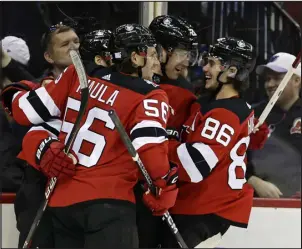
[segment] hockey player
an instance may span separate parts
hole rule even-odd
[[[152,82],[144,79],[152,79],[153,69],[159,62],[155,47],[156,43],[148,28],[135,24],[127,24],[119,27],[114,31],[113,40],[115,51],[114,61],[118,72],[98,77],[97,71],[89,80],[90,95],[87,110],[81,123],[81,127],[73,145],[70,155],[74,160],[63,153],[64,145],[70,134],[80,106],[80,95],[78,78],[74,66],[68,67],[58,79],[43,88],[28,92],[22,91],[22,87],[3,90],[2,99],[4,104],[21,125],[36,125],[26,136],[23,141],[23,150],[20,156],[49,177],[57,176],[58,180],[56,188],[49,203],[50,209],[53,214],[53,223],[55,231],[55,247],[103,247],[118,246],[138,247],[135,219],[136,219],[133,189],[138,177],[138,170],[122,142],[108,114],[108,110],[114,108],[131,138],[155,184],[160,190],[156,199],[151,193],[143,196],[145,204],[158,216],[174,205],[178,190],[175,185],[178,169],[170,167],[167,155],[168,147],[165,128],[169,114],[168,99],[165,92]],[[10,98],[14,94],[12,105]],[[63,119],[62,127],[60,119]],[[28,88],[29,84],[23,87]]]
[[[86,71],[87,74],[92,77],[95,72],[101,73],[99,69],[103,69],[104,75],[109,73],[113,70],[111,68],[113,64],[112,61],[110,42],[112,38],[112,32],[109,30],[105,30],[99,29],[90,32],[84,35],[83,34],[82,42],[79,49],[82,59],[85,65]]]
[[[160,44],[163,50],[161,62],[161,67],[163,75],[159,80],[160,88],[166,92],[168,96],[171,113],[167,122],[167,132],[172,134],[168,136],[177,136],[181,132],[182,126],[190,113],[190,106],[197,100],[189,82],[183,77],[183,73],[187,70],[189,64],[197,59],[197,36],[191,25],[183,18],[166,15],[155,17],[149,27],[155,38],[157,43]],[[135,188],[137,204],[137,222],[140,248],[154,248],[158,246],[161,234],[162,219],[153,216],[151,211],[143,204],[142,199],[143,192],[139,183]]]
[[[175,140],[170,141],[170,158],[179,163],[179,192],[175,206],[170,210],[181,233],[189,247],[196,247],[202,242],[209,239],[220,238],[228,229],[231,225],[246,228],[249,220],[253,198],[253,189],[246,182],[245,176],[246,168],[246,151],[250,142],[250,135],[253,131],[254,121],[254,114],[252,109],[244,100],[239,97],[239,93],[254,66],[253,47],[247,42],[234,38],[221,38],[211,47],[203,69],[206,76],[206,88],[215,90],[213,97],[208,103],[200,103],[196,111],[192,111],[192,115],[186,123],[187,128],[186,133],[185,143],[181,143]],[[162,247],[178,247],[174,238],[168,230],[163,236]],[[209,247],[209,244],[204,244],[204,247]]]
[[[196,99],[192,87],[188,81],[183,77],[186,73],[188,66],[194,64],[197,60],[198,52],[197,48],[198,44],[197,39],[197,35],[191,25],[185,20],[181,18],[168,15],[164,15],[154,18],[149,27],[156,40],[163,48],[163,54],[161,63],[163,76],[160,80],[160,87],[168,94],[171,110],[172,108],[171,115],[168,121],[168,130],[170,126],[175,131],[180,133],[183,124],[187,118],[190,111],[190,106]]]

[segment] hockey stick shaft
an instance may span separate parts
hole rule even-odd
[[[110,110],[109,115],[116,127],[118,132],[119,132],[121,138],[126,147],[134,162],[136,162],[147,183],[149,188],[150,188],[151,192],[155,193],[156,192],[156,188],[154,185],[152,180],[138,154],[133,145],[120,120],[118,116],[114,110]],[[174,235],[177,241],[181,248],[188,248],[186,244],[178,230],[169,212],[168,211],[163,215],[163,220],[165,220],[171,231]]]
[[[286,86],[290,80],[294,73],[294,71],[298,66],[301,60],[301,51],[300,51],[292,65],[292,66],[285,75],[278,87],[274,93],[270,100],[261,114],[259,118],[258,124],[255,127],[256,130],[260,125],[262,125],[271,111],[273,107],[281,95]]]
[[[64,152],[68,155],[68,154],[75,139],[80,128],[80,122],[85,112],[88,102],[88,83],[85,70],[80,58],[77,52],[71,49],[70,54],[71,58],[76,70],[79,80],[81,88],[81,100],[80,109],[76,120],[72,130],[65,146]],[[46,188],[45,195],[45,200],[39,208],[37,212],[36,216],[30,228],[30,230],[23,245],[23,248],[27,248],[31,245],[32,239],[38,227],[47,206],[51,195],[53,192],[57,182],[57,178],[53,176],[50,180]]]

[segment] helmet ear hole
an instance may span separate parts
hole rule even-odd
[[[236,79],[240,82],[244,82],[247,77],[248,79],[249,73],[250,72],[246,69],[242,69],[239,71],[238,72],[236,76]]]
[[[94,59],[95,64],[98,65],[102,65],[103,64],[103,60],[100,55],[96,55]]]
[[[233,66],[230,66],[228,70],[228,77],[231,78],[235,78],[237,74],[238,70],[237,67]]]

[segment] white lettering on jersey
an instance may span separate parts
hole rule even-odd
[[[119,91],[118,90],[114,90],[102,83],[90,80],[88,80],[90,97],[93,99],[97,99],[99,102],[107,104],[111,106],[113,106],[116,99],[119,93]],[[109,98],[103,98],[105,94],[105,93],[109,93],[110,94]],[[80,88],[80,86],[79,86],[76,92],[79,92]],[[106,95],[107,97],[108,95],[106,94]],[[111,92],[112,90],[112,93],[110,93]]]
[[[233,136],[235,132],[233,128],[227,124],[220,125],[222,124],[217,120],[213,118],[209,117],[208,117],[205,122],[205,125],[202,131],[201,132],[201,136],[206,138],[210,140],[215,138],[216,141],[226,147],[229,143],[231,141],[231,137]],[[218,131],[218,135],[217,133]]]
[[[106,103],[107,104],[113,106],[114,102],[116,99],[119,93],[118,89],[117,91],[116,89],[114,92],[109,98]]]
[[[160,113],[161,113],[161,117],[164,122],[167,123],[167,119],[169,110],[169,106],[164,102],[161,102],[160,107],[158,109],[159,101],[155,99],[145,99],[143,102],[144,110],[145,108],[145,113],[147,116],[154,117],[160,117]]]

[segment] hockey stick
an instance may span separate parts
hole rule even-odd
[[[255,132],[259,126],[262,125],[271,111],[273,107],[282,93],[289,81],[295,72],[301,60],[301,51],[300,51],[292,65],[292,66],[285,75],[281,82],[268,103],[265,108],[261,114],[259,118],[259,120],[254,129]]]
[[[79,79],[81,91],[81,100],[80,109],[75,123],[69,137],[65,147],[64,152],[67,156],[75,139],[80,128],[80,122],[85,112],[88,102],[89,92],[88,87],[88,83],[85,70],[81,60],[78,54],[75,50],[70,50],[70,56],[74,65]],[[31,226],[28,234],[24,243],[23,248],[27,248],[30,246],[33,237],[39,225],[41,219],[48,204],[51,195],[56,185],[57,180],[56,176],[50,179],[50,180],[46,188],[45,195],[45,199],[43,203],[38,210],[35,218]]]
[[[151,192],[156,193],[156,186],[154,186],[153,182],[145,167],[138,154],[133,145],[122,124],[119,118],[114,110],[110,110],[109,115],[116,127],[126,147],[134,162],[136,162],[147,183],[149,188],[150,188]],[[188,248],[181,235],[179,232],[177,227],[168,211],[164,213],[163,220],[165,220],[170,229],[174,235],[177,241],[181,248]]]

